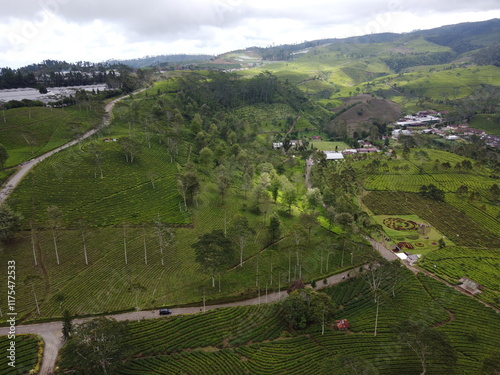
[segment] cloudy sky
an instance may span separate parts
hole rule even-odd
[[[164,54],[189,53],[217,54],[245,47],[299,42],[330,37],[342,37],[382,32],[406,32],[418,29],[426,29],[456,23],[500,18],[500,1],[495,0],[373,0],[151,0],[16,0],[3,3],[0,13],[0,67],[10,66],[16,68],[47,59],[100,62],[113,58],[125,59]]]

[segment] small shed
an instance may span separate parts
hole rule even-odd
[[[460,282],[459,287],[464,290],[474,295],[481,293],[481,289],[480,291],[481,285],[467,277],[463,277],[459,280]]]
[[[338,320],[335,322],[336,326],[339,331],[344,331],[349,329],[350,327],[350,325],[347,319],[341,319],[343,320]]]

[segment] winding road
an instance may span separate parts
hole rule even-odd
[[[110,124],[112,109],[117,102],[129,96],[128,94],[115,99],[108,103],[105,107],[105,114],[100,125],[84,134],[80,137],[42,155],[21,164],[19,169],[14,173],[0,190],[0,205],[4,202],[20,182],[35,165],[62,150],[77,144],[83,140],[93,135]],[[43,324],[25,325],[16,327],[16,334],[37,334],[41,336],[44,341],[44,350],[42,364],[39,374],[47,375],[53,373],[55,363],[59,350],[62,345],[62,322],[52,322]],[[7,326],[0,328],[0,335],[7,335],[9,331]],[[142,89],[133,93],[140,93],[146,89]]]
[[[44,349],[42,363],[39,374],[42,375],[49,375],[53,373],[59,349],[63,346],[64,342],[62,334],[62,321],[42,323],[37,324],[21,325],[15,327],[15,334],[35,334],[41,336],[44,342]],[[267,293],[262,289],[262,294],[258,297],[241,301],[223,304],[189,307],[181,307],[172,309],[172,315],[183,315],[199,313],[220,308],[242,306],[257,305],[265,303],[270,303],[279,301],[287,296],[287,290],[277,292]],[[108,318],[112,318],[118,321],[137,321],[158,318],[165,319],[165,316],[160,316],[158,310],[146,310],[110,315],[105,316]],[[350,270],[328,277],[325,282],[318,283],[314,289],[318,289],[337,284],[349,277],[349,273],[353,270]],[[0,336],[9,334],[9,327],[0,327]],[[79,324],[93,318],[74,319],[72,324]]]
[[[105,113],[101,125],[87,132],[80,137],[70,142],[37,157],[21,164],[17,172],[13,174],[0,191],[0,204],[4,202],[10,194],[17,186],[26,174],[37,164],[58,152],[62,150],[77,144],[83,140],[93,135],[109,124],[111,120],[111,112],[115,104],[129,95],[125,95],[110,102],[105,106]],[[144,91],[145,89],[134,92],[137,93]]]

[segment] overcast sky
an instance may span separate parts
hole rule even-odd
[[[3,3],[0,13],[0,66],[16,68],[47,59],[64,60],[69,62],[82,61],[100,62],[113,58],[123,59],[166,54],[189,53],[218,54],[241,48],[298,42],[331,37],[343,37],[382,32],[407,32],[417,29],[426,29],[451,24],[500,18],[500,0],[494,0],[300,0],[118,0],[10,0]]]

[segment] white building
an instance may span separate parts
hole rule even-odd
[[[326,156],[326,160],[343,160],[344,158],[343,154],[340,152],[324,151],[324,152]]]

